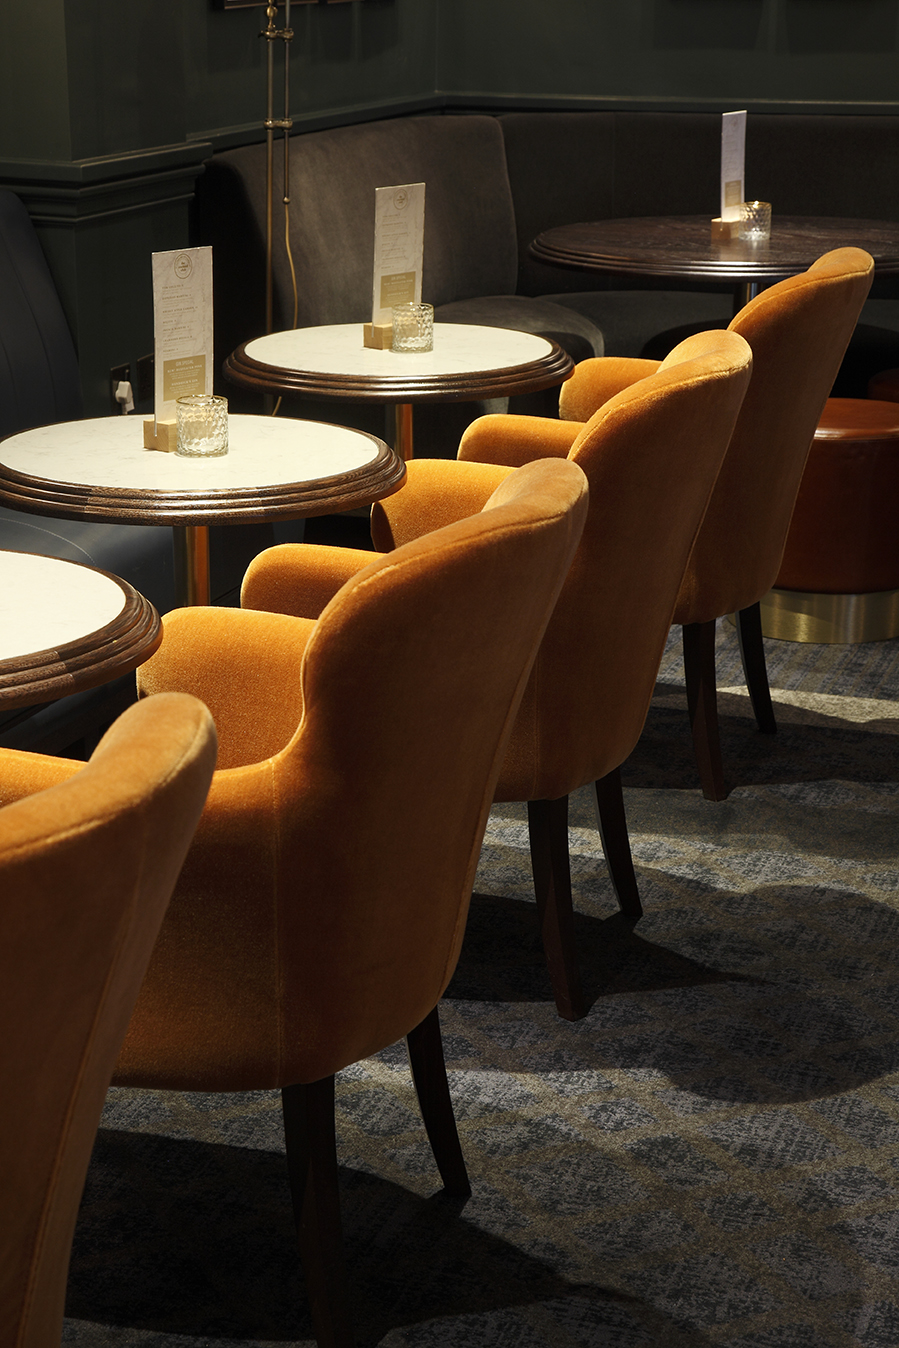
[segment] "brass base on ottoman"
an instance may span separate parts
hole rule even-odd
[[[829,594],[780,589],[772,589],[760,602],[763,636],[782,640],[827,644],[849,644],[886,639],[899,636],[899,589],[857,594]]]

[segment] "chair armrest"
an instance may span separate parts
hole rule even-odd
[[[554,457],[566,458],[581,426],[572,424],[573,419],[562,421],[546,418],[504,414],[495,414],[479,418],[467,428],[461,439],[457,457],[461,461],[499,464],[516,468],[538,459]]]
[[[375,549],[386,552],[456,521],[479,513],[510,469],[492,464],[461,463],[452,460],[422,459],[407,463],[407,478],[401,490],[373,506],[371,528]]]
[[[159,650],[137,670],[138,693],[142,697],[165,691],[187,691],[204,702],[214,717],[219,741],[217,768],[230,768],[260,762],[280,751],[294,736],[303,714],[303,699],[300,671],[305,648],[316,626],[313,621],[279,614],[221,608],[194,607],[172,611],[163,618],[163,640]]]
[[[291,615],[299,618],[316,619],[344,583],[373,561],[373,553],[364,550],[305,544],[284,544],[264,551],[255,557],[246,571],[241,590],[241,605],[243,609],[258,610]]]
[[[85,766],[83,762],[26,751],[7,749],[0,749],[0,807],[42,791],[67,780]]]
[[[617,393],[652,374],[659,368],[660,362],[636,358],[612,357],[600,357],[584,360],[577,365],[571,377],[562,386],[560,393],[560,417],[567,421],[586,422],[606,402]]]

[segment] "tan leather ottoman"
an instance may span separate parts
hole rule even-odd
[[[783,639],[816,642],[857,642],[899,636],[899,402],[859,399],[829,399],[818,426],[800,486],[776,586],[761,603],[764,635]]]

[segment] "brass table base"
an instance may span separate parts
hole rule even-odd
[[[899,589],[859,594],[829,594],[773,589],[760,601],[763,636],[782,640],[826,644],[850,644],[888,639],[899,635]]]

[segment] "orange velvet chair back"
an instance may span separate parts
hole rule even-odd
[[[0,751],[0,905],[3,932],[0,947],[0,1208],[0,1342],[7,1348],[47,1348],[60,1342],[70,1247],[86,1171],[110,1077],[157,931],[202,807],[215,763],[215,733],[208,711],[194,699],[176,695],[151,700],[126,712],[105,736],[86,767],[13,751]],[[54,764],[75,774],[44,791],[39,787],[53,776]]]
[[[753,352],[753,375],[727,457],[718,479],[684,579],[674,615],[675,623],[705,622],[756,603],[775,583],[805,462],[816,427],[872,281],[874,264],[869,254],[857,248],[841,248],[822,256],[808,271],[775,284],[747,304],[729,326],[747,340]]]
[[[751,359],[747,345],[732,334],[713,332],[691,336],[671,353],[658,371],[610,399],[582,426],[569,455],[584,471],[590,484],[590,510],[581,543],[544,638],[515,726],[497,789],[497,800],[556,799],[609,773],[627,758],[639,738],[649,706],[679,584],[750,378]]]
[[[316,621],[273,613],[187,610],[168,616],[161,650],[139,671],[142,691],[205,679],[204,696],[221,707],[223,743],[229,699],[226,643],[238,628],[256,641],[260,699],[299,702],[299,725],[289,742],[261,761],[237,763],[216,773],[206,809],[160,936],[116,1072],[117,1083],[211,1090],[258,1088],[315,1082],[403,1037],[431,1012],[453,972],[464,929],[473,878],[501,757],[530,665],[579,538],[587,507],[587,481],[573,463],[539,462],[504,480],[482,512],[370,562],[341,588]],[[184,660],[185,643],[203,635],[192,663]],[[215,666],[218,641],[225,673]],[[259,704],[247,715],[266,719]]]

